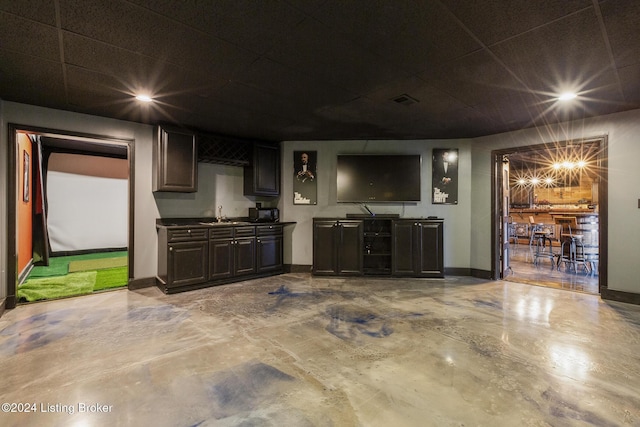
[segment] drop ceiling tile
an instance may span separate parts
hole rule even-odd
[[[70,65],[66,65],[67,80],[70,93],[69,100],[71,104],[91,108],[100,106],[125,104],[134,102],[127,86],[121,80],[116,77],[82,68]]]
[[[358,93],[365,93],[401,76],[406,77],[407,73],[373,54],[364,50],[320,23],[308,19],[289,32],[291,36],[268,52],[265,56],[274,61],[278,62],[299,72],[307,74],[319,82],[330,83]]]
[[[99,0],[65,0],[61,12],[63,29],[125,49],[193,69],[197,69],[228,78],[236,72],[256,60],[257,56],[232,44],[195,30],[145,9],[120,0],[106,2]]]
[[[188,26],[253,52],[263,52],[268,49],[279,39],[279,35],[298,23],[305,17],[304,13],[290,4],[282,0],[259,1],[251,0],[246,0],[207,2],[194,3],[192,7],[186,7],[180,2],[168,0],[152,2],[141,0],[134,0],[138,5],[148,8],[168,19],[180,22]]]
[[[273,131],[279,127],[291,124],[294,120],[263,112],[249,106],[237,106],[222,102],[214,96],[209,98],[195,97],[184,94],[176,94],[167,98],[164,108],[168,115],[179,117],[179,112],[184,110],[190,114],[186,121],[175,123],[193,125],[202,130],[209,132],[245,138],[263,138],[274,139]],[[188,109],[180,109],[174,107],[189,105]],[[173,122],[172,118],[164,120]],[[264,129],[261,134],[259,129]]]
[[[494,125],[504,130],[508,129],[511,130],[531,127],[534,123],[538,123],[553,107],[553,103],[540,101],[530,96],[526,95],[524,99],[513,98],[508,102],[493,102],[489,99],[484,103],[472,106],[473,110],[480,112],[484,116],[491,119]]]
[[[328,2],[322,9],[322,14],[318,13],[314,15],[347,39],[384,59],[389,63],[409,73],[417,73],[435,66],[443,62],[477,50],[481,47],[438,2],[418,2],[412,1],[392,2],[382,1],[369,8],[362,8],[358,2],[347,2],[346,10],[343,2]]]
[[[449,62],[444,66],[438,67],[420,74],[420,78],[448,95],[466,105],[471,106],[484,103],[488,99],[507,99],[514,95],[526,90],[526,86],[514,76],[498,61],[488,51],[480,51]]]
[[[262,58],[254,63],[236,77],[235,81],[261,90],[288,101],[302,109],[313,109],[344,102],[356,98],[356,94],[343,88],[319,81],[307,73],[302,73],[266,58]]]
[[[636,108],[640,108],[640,65],[632,65],[618,70],[622,86],[623,93],[625,98],[625,101]]]
[[[162,68],[165,64],[155,59],[112,45],[65,31],[63,38],[64,42],[65,60],[67,64],[114,76],[118,76],[124,81],[129,81],[133,84],[151,76],[157,70]]]
[[[608,77],[611,82],[612,74],[606,74],[607,69],[611,70],[609,56],[595,15],[590,8],[589,10],[537,29],[494,46],[491,49],[502,62],[529,87],[537,91],[553,93],[562,90],[589,90],[595,77],[601,80]]]
[[[65,102],[65,91],[62,67],[60,63],[44,60],[17,52],[0,49],[0,98],[9,101],[19,102],[55,108],[64,108]],[[29,84],[24,84],[25,79]]]
[[[340,0],[328,0],[312,14],[316,19],[333,30],[340,33],[346,38],[358,44],[366,47],[375,45],[394,36],[404,30],[414,11],[415,0],[399,0],[391,2],[384,0],[368,0],[365,8],[361,2],[347,2]]]
[[[56,28],[48,25],[38,23],[4,12],[0,12],[0,35],[1,45],[3,50],[9,50],[49,60],[56,61],[60,61],[60,55],[58,43],[58,37]]]
[[[0,11],[2,11],[34,21],[52,26],[56,26],[55,9],[55,3],[49,0],[32,0],[26,1],[8,0],[0,2]]]
[[[478,110],[469,107],[461,110],[451,111],[449,114],[439,117],[438,121],[444,129],[441,134],[443,138],[470,138],[494,133],[498,133],[505,131],[503,127],[497,124],[488,117],[478,112]],[[497,132],[492,130],[497,128]]]
[[[313,112],[314,106],[306,105],[303,99],[298,100],[294,99],[287,99],[261,90],[253,87],[232,82],[226,86],[216,91],[213,97],[217,103],[247,109],[265,114],[281,117],[286,117],[293,121],[300,120]]]
[[[600,3],[600,6],[606,30],[614,57],[616,67],[621,68],[630,65],[640,63],[640,45],[637,41],[639,37],[638,31],[640,27],[640,2],[636,1],[625,1],[622,8],[619,1],[608,1]]]
[[[201,70],[186,69],[158,58],[154,58],[91,39],[66,32],[64,37],[65,57],[67,63],[103,74],[107,74],[115,77],[119,80],[133,93],[143,91],[148,92],[155,97],[159,97],[176,92],[183,92],[198,95],[209,94],[215,89],[225,84],[227,80],[205,72]]]
[[[387,46],[386,51],[390,58],[411,58],[411,54],[425,62],[426,67],[420,68],[420,71],[440,65],[442,62],[461,57],[482,48],[477,42],[439,2],[415,2],[415,8],[410,20],[397,42],[397,51],[394,56],[394,48],[391,44]]]
[[[544,25],[586,8],[593,8],[592,0],[538,0],[534,1],[528,0],[487,0],[480,2],[476,2],[465,0],[442,0],[442,2],[462,23],[466,27],[486,45],[490,45]]]
[[[392,105],[395,107],[401,107],[406,109],[407,107],[394,101],[397,97],[405,94],[418,101],[418,104],[411,105],[412,108],[421,110],[425,115],[447,110],[464,108],[466,106],[458,100],[432,86],[425,81],[415,76],[405,79],[396,81],[382,87],[375,91],[366,94],[367,98],[374,100],[382,106]]]

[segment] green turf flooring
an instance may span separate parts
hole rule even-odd
[[[50,257],[49,266],[35,266],[23,284],[18,287],[17,294],[19,302],[29,302],[88,294],[98,291],[126,286],[128,282],[128,265],[108,268],[97,268],[91,271],[69,272],[69,263],[82,262],[90,260],[108,260],[114,258],[122,258],[127,256],[126,250],[116,252],[103,252],[72,256]],[[101,264],[110,267],[110,263],[106,262]]]
[[[65,275],[69,273],[69,263],[73,261],[91,260],[107,258],[113,258],[127,256],[128,252],[126,251],[119,251],[115,252],[102,252],[79,255],[52,257],[49,258],[49,266],[34,266],[27,279]]]

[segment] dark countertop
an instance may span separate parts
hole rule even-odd
[[[420,218],[412,217],[401,217],[394,215],[377,215],[373,216],[367,215],[358,216],[354,215],[348,215],[344,217],[313,217],[314,220],[400,220],[423,221],[444,221],[444,218],[438,217],[424,217]]]
[[[232,226],[277,225],[275,224],[284,225],[289,225],[296,224],[296,222],[286,221],[288,222],[252,222],[248,221],[248,218],[229,218],[222,222],[217,222],[216,218],[206,217],[199,218],[156,218],[156,227],[211,227]]]

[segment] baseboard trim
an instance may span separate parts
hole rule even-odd
[[[473,269],[474,268],[470,269],[470,275],[473,277],[489,280],[493,279],[492,278],[491,271],[487,270]]]
[[[285,264],[283,269],[284,273],[310,273],[312,269],[312,265],[305,265],[289,264]]]
[[[640,294],[632,293],[623,291],[611,290],[607,288],[603,288],[600,293],[603,300],[609,300],[619,302],[627,303],[636,305],[640,305]]]
[[[491,278],[491,272],[487,270],[483,270],[468,268],[449,267],[445,267],[444,272],[445,276],[470,276],[490,280]],[[312,273],[312,265],[307,265],[285,264],[283,272],[288,273]]]
[[[128,289],[130,290],[134,290],[151,287],[156,286],[156,282],[155,277],[148,277],[144,278],[130,279],[128,285]]]
[[[456,276],[471,276],[472,272],[470,268],[445,267],[444,269],[444,273],[445,275]]]
[[[12,309],[16,307],[17,305],[17,299],[16,295],[11,295],[7,296],[4,302],[4,305],[6,309]]]
[[[5,305],[6,300],[4,299],[2,299],[0,303],[0,317],[4,314],[6,307],[6,303]]]

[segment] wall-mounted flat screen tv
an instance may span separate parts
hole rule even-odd
[[[421,200],[421,155],[342,154],[337,156],[337,202],[417,202]]]

